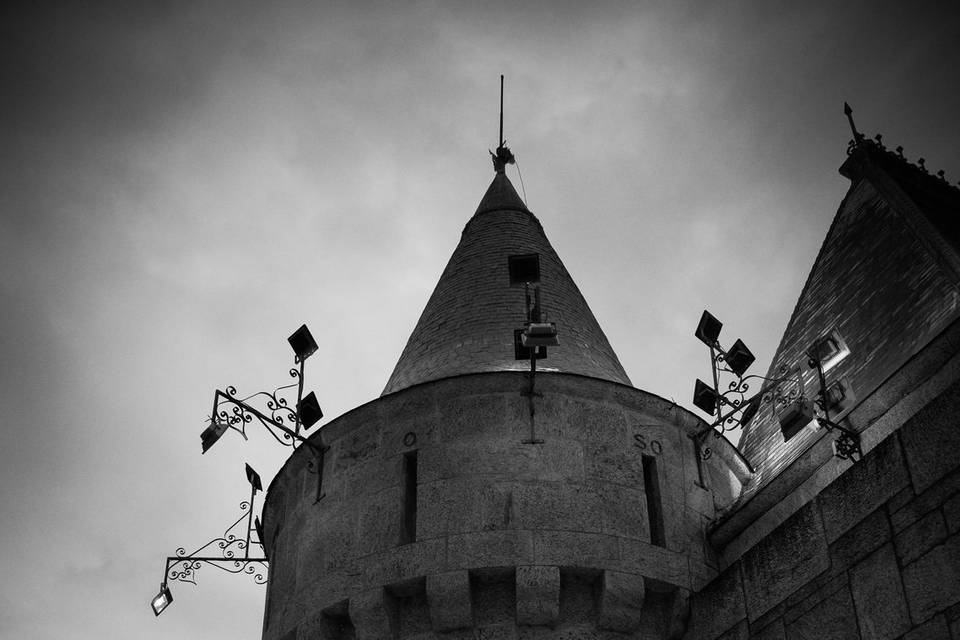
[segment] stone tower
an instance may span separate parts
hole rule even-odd
[[[297,450],[271,483],[265,507],[263,541],[271,566],[263,635],[268,640],[419,638],[674,638],[684,632],[688,595],[715,577],[718,567],[706,540],[706,525],[737,496],[750,468],[726,440],[716,440],[713,457],[701,461],[691,436],[706,425],[671,401],[632,387],[610,344],[537,220],[516,193],[501,164],[444,271],[381,396],[333,420],[311,438],[315,445],[327,447],[320,466],[307,446]],[[511,285],[507,268],[510,255],[539,255],[541,303],[546,319],[558,325],[560,341],[531,374],[529,361],[515,359],[515,330],[525,325],[525,288]],[[323,498],[317,500],[317,468],[321,469]]]

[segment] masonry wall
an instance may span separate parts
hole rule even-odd
[[[688,640],[777,640],[824,639],[877,640],[960,640],[960,423],[960,382],[944,391],[821,493],[740,558],[690,600],[690,618],[684,638]]]
[[[432,638],[667,638],[681,633],[688,594],[716,576],[716,564],[704,535],[709,522],[734,499],[740,482],[719,451],[700,466],[690,434],[704,426],[692,414],[661,398],[627,386],[567,374],[538,374],[532,399],[527,374],[506,372],[462,376],[416,386],[360,407],[325,426],[324,498],[316,502],[316,467],[308,447],[298,449],[270,486],[264,513],[265,547],[271,562],[264,630],[265,639]],[[416,527],[411,536],[408,527],[410,485],[404,471],[416,451]],[[658,541],[648,502],[658,502],[663,535]]]

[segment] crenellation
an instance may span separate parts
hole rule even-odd
[[[560,571],[558,566],[522,565],[516,568],[516,623],[521,626],[542,626],[555,627],[559,617],[560,589]]]

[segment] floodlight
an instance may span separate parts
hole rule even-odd
[[[529,323],[526,329],[521,335],[521,339],[523,347],[538,347],[559,346],[559,340],[555,323]]]
[[[533,253],[534,254],[512,255],[508,257],[508,262],[510,281],[511,286],[518,286],[527,283],[535,283],[540,281],[540,273],[539,254]]]
[[[719,397],[715,390],[699,379],[696,380],[693,402],[696,406],[706,413],[712,415],[717,412]]]
[[[547,358],[547,348],[544,346],[537,347],[533,350],[523,345],[524,328],[514,330],[515,360],[524,360],[529,361],[532,357],[538,360]]]
[[[755,360],[755,357],[742,341],[741,339],[737,339],[725,356],[725,360],[728,366],[738,377],[742,377],[745,372]]]
[[[165,582],[160,584],[160,591],[151,601],[151,607],[157,617],[172,603],[173,598],[171,593]]]
[[[760,396],[755,396],[742,405],[744,407],[739,421],[742,426],[746,426],[753,418],[759,409],[760,401],[759,403]]]
[[[257,535],[259,543],[262,545],[264,540],[263,527],[259,517],[255,517],[254,521],[254,525]]]
[[[296,354],[298,362],[302,362],[308,357],[314,353],[318,348],[317,344],[305,323],[287,339]]]
[[[695,332],[696,337],[710,347],[714,347],[721,331],[722,323],[706,310],[704,310]]]
[[[206,453],[220,438],[228,428],[228,424],[211,418],[209,427],[208,425],[201,434],[202,453]]]
[[[798,433],[814,419],[813,405],[811,401],[801,397],[797,400],[789,402],[777,415],[783,435],[784,441],[788,441]]]
[[[263,490],[260,477],[254,469],[247,463],[245,466],[246,475],[248,480],[252,487],[254,492]]]
[[[311,392],[298,403],[297,409],[301,424],[305,430],[310,428],[323,417],[323,414],[314,392]]]

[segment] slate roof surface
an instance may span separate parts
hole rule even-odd
[[[541,298],[544,320],[557,323],[560,345],[549,349],[548,358],[537,362],[537,370],[574,373],[630,385],[630,380],[579,290],[544,234],[541,224],[527,208],[504,173],[497,173],[474,214],[465,227],[460,240],[406,345],[384,390],[383,396],[423,382],[461,374],[529,369],[529,361],[514,360],[514,330],[522,327],[525,319],[525,296],[523,287],[510,287],[507,256],[534,253],[540,254]]]

